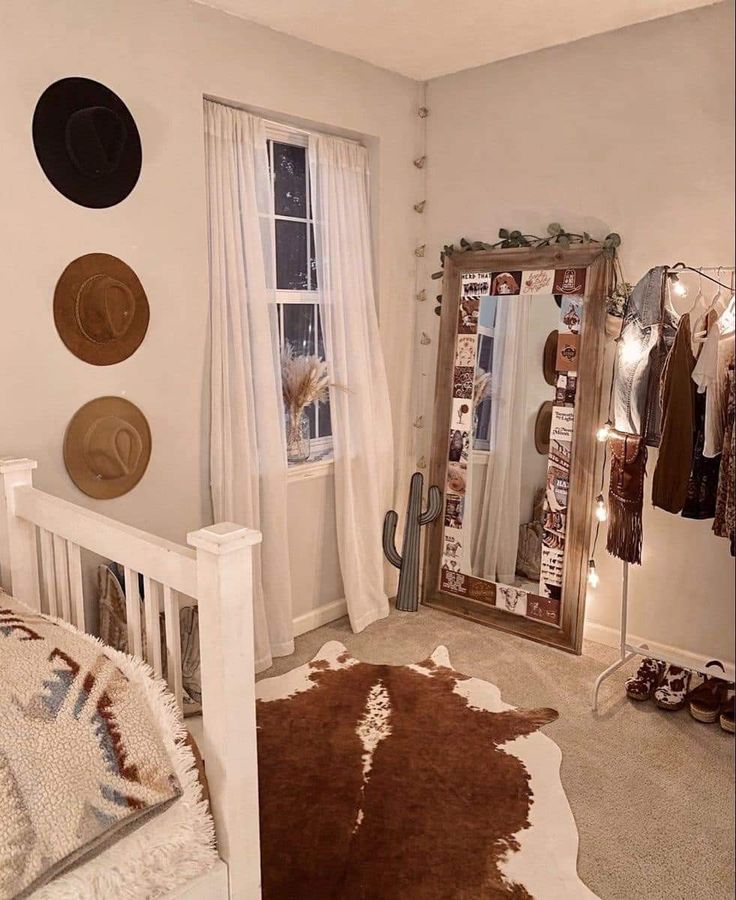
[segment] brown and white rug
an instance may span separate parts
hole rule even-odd
[[[412,666],[372,665],[353,659],[341,643],[330,642],[307,664],[283,676],[259,681],[257,690],[261,823],[264,900],[483,900],[487,898],[595,898],[576,873],[578,834],[559,776],[561,751],[539,728],[558,717],[553,709],[518,710],[502,702],[496,686],[454,671],[445,647],[438,647],[429,659]]]

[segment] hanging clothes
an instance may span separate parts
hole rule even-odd
[[[662,320],[658,339],[651,355],[651,366],[649,378],[645,435],[647,445],[651,447],[659,447],[661,443],[663,405],[661,390],[663,386],[663,378],[664,368],[675,341],[679,322],[679,317],[675,311],[665,306],[662,312]],[[668,289],[667,279],[664,290]]]
[[[720,456],[713,458],[705,457],[703,453],[705,438],[705,394],[694,393],[694,445],[690,477],[688,482],[686,496],[681,515],[686,518],[697,519],[713,518],[715,514],[716,497],[719,478]]]
[[[646,473],[647,445],[659,446],[659,413],[652,414],[652,407],[659,408],[660,377],[663,359],[675,338],[674,317],[668,312],[665,317],[666,266],[650,269],[636,285],[628,302],[621,335],[617,343],[616,366],[613,385],[613,406],[614,432],[609,441],[611,460],[609,491],[609,517],[607,533],[607,551],[626,562],[640,564],[643,535],[642,511],[644,482]]]
[[[694,388],[692,377],[695,361],[691,347],[690,315],[685,313],[680,319],[673,345],[667,358],[661,375],[661,433],[658,458],[653,477],[652,494],[653,505],[672,513],[680,513],[687,498],[693,453],[694,409]]]
[[[704,444],[703,453],[705,457],[713,458],[721,453],[727,418],[727,371],[734,357],[734,335],[733,330],[723,332],[720,319],[710,327],[706,339],[693,371],[692,377],[700,392],[706,395],[705,409]]]
[[[626,434],[614,434],[608,439],[611,458],[608,504],[609,512],[607,535],[607,552],[629,563],[640,564],[643,535],[642,515],[644,484],[646,473],[647,447],[643,436]]]
[[[716,535],[727,538],[730,542],[730,551],[732,556],[736,556],[736,457],[736,380],[734,374],[734,366],[733,361],[727,371],[726,377],[727,383],[726,403],[727,407],[726,422],[720,466],[713,531]]]
[[[687,490],[687,495],[682,511],[682,517],[702,520],[714,517],[720,464],[720,456],[713,458],[705,457],[703,453],[705,441],[705,394],[696,391],[693,400],[694,438],[691,472]],[[710,311],[701,316],[693,330],[696,334],[702,326],[706,335],[718,318],[716,311]],[[697,354],[703,353],[703,343],[697,344]]]
[[[666,267],[658,266],[646,273],[635,286],[628,302],[620,338],[617,342],[616,371],[614,381],[613,404],[614,428],[621,434],[646,435],[646,442],[651,446],[659,446],[658,415],[650,415],[651,406],[659,407],[659,376],[661,372],[661,358],[675,334],[671,315],[664,316],[665,283]]]

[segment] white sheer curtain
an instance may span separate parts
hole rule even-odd
[[[210,477],[215,521],[231,521],[263,531],[263,542],[254,567],[254,603],[256,671],[270,667],[273,657],[288,655],[294,650],[287,528],[287,471],[280,378],[276,313],[267,284],[272,252],[270,228],[261,228],[259,212],[268,213],[272,204],[269,182],[266,138],[263,121],[240,110],[206,100],[204,104],[210,267],[211,337],[211,392]]]
[[[376,313],[372,271],[368,194],[368,162],[366,149],[353,142],[322,135],[310,135],[309,150],[312,199],[315,212],[315,233],[326,352],[334,385],[330,390],[333,430],[338,550],[351,627],[357,632],[388,613],[388,601],[384,588],[381,538],[383,517],[391,503],[393,474],[393,445],[388,389]]]
[[[514,584],[517,556],[524,427],[523,419],[526,396],[527,372],[526,350],[529,325],[530,294],[498,299],[494,336],[491,391],[491,413],[490,454],[482,490],[479,494],[480,514],[472,545],[472,567],[474,574],[487,579],[509,584]]]

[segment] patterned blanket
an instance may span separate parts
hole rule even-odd
[[[9,607],[10,598],[0,592],[0,900],[23,896],[119,836],[121,832],[156,811],[161,811],[182,792],[158,730],[151,710],[141,692],[104,653],[104,646],[46,617]]]

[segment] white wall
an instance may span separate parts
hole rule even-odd
[[[434,256],[441,245],[465,237],[492,241],[501,225],[540,234],[552,220],[601,237],[613,229],[623,236],[623,261],[628,280],[637,280],[650,266],[684,260],[700,265],[733,263],[734,218],[733,7],[732,1],[438,79],[429,83],[428,204],[428,251]],[[697,653],[733,660],[734,604],[734,568],[724,540],[712,536],[709,522],[684,521],[646,505],[643,567],[631,572],[631,628],[634,633]],[[588,619],[605,627],[618,626],[618,564],[598,548],[601,587],[589,596]],[[437,329],[431,311],[421,327]]]
[[[3,313],[0,322],[0,454],[38,458],[37,485],[44,489],[180,542],[188,531],[211,521],[207,444],[207,335],[208,291],[202,119],[202,96],[206,94],[366,136],[372,155],[379,305],[397,422],[406,422],[400,372],[408,365],[404,346],[411,323],[416,215],[411,208],[422,181],[410,162],[419,149],[417,123],[418,85],[407,79],[184,0],[4,0],[0,5],[0,144],[2,155],[0,170],[0,285]],[[104,82],[122,97],[137,120],[143,143],[143,166],[138,186],[122,204],[105,210],[87,210],[68,201],[49,184],[36,161],[31,138],[31,119],[38,96],[52,81],[77,74]],[[151,308],[151,327],[140,349],[124,363],[106,368],[91,367],[70,355],[57,336],[51,316],[55,282],[69,260],[93,250],[117,254],[135,269],[147,292]],[[153,428],[153,452],[147,475],[131,493],[110,502],[94,501],[79,493],[65,474],[61,451],[65,426],[78,407],[95,396],[121,393],[140,406]],[[339,598],[342,592],[335,542],[333,484],[330,478],[290,485],[292,561],[296,615]]]

